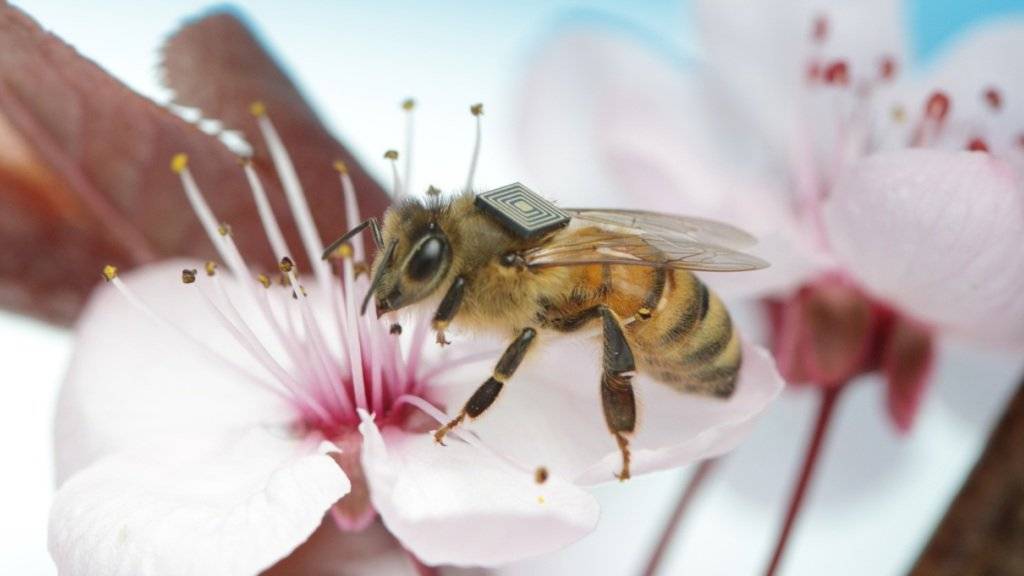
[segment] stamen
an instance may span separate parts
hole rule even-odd
[[[824,70],[823,79],[826,84],[837,86],[846,86],[849,82],[849,67],[845,60],[837,60],[827,65]]]
[[[890,81],[895,77],[897,65],[895,59],[891,56],[887,55],[882,57],[879,64],[879,76],[882,81]]]
[[[989,148],[986,142],[982,138],[978,137],[972,137],[968,142],[966,147],[968,151],[981,152],[989,152]]]
[[[118,270],[115,266],[109,264],[103,267],[102,274],[107,282],[110,282],[117,278]]]
[[[195,283],[197,271],[194,269],[182,269],[182,281],[185,285]]]
[[[474,179],[480,153],[482,134],[481,121],[481,117],[483,113],[483,106],[480,102],[470,107],[470,112],[476,119],[475,141],[469,170],[466,183],[464,190],[471,191],[473,186]]]
[[[534,477],[535,483],[540,484],[545,484],[549,477],[549,473],[546,467],[540,466],[535,471]]]
[[[344,206],[346,215],[346,223],[349,230],[354,229],[362,220],[353,182],[346,165],[343,161],[337,160],[334,164],[334,168],[339,174],[342,186]],[[360,233],[352,239],[352,245],[355,252],[355,258],[361,262],[366,260],[364,239]]]
[[[402,186],[400,177],[397,166],[397,160],[399,156],[397,150],[387,150],[384,154],[384,158],[390,162],[393,177],[392,198],[396,200],[401,199],[404,195],[403,193],[404,189]]]
[[[944,121],[948,115],[951,105],[950,97],[941,91],[936,91],[931,94],[925,104],[925,113],[926,117],[940,123]]]
[[[250,111],[257,119],[258,125],[266,143],[283,188],[315,275],[325,294],[329,294],[332,283],[329,268],[320,258],[323,251],[323,245],[304,194],[301,183],[290,157],[279,135],[270,120],[264,105],[260,102],[255,102],[250,107]]]
[[[826,41],[829,33],[829,21],[825,15],[819,15],[813,21],[811,33],[811,39],[816,43],[821,44]]]
[[[983,95],[986,102],[993,111],[998,112],[1002,107],[1003,102],[1001,92],[994,87],[989,87],[984,91]]]
[[[244,159],[242,165],[254,199],[262,225],[272,248],[275,257],[279,259],[291,253],[275,215],[270,205],[263,185],[249,159]]]
[[[205,264],[205,271],[207,275],[211,277],[215,275],[217,266],[214,261],[207,261]]]
[[[414,140],[414,117],[415,101],[410,98],[402,102],[402,109],[406,112],[405,133],[405,163],[403,172],[405,187],[403,190],[403,196],[408,196],[412,178],[412,155]]]

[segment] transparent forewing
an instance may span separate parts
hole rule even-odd
[[[760,269],[768,264],[759,258],[729,248],[673,237],[665,237],[652,233],[641,235],[616,229],[609,229],[593,226],[571,228],[556,235],[547,243],[524,254],[528,265],[535,268],[559,266],[579,266],[599,264],[634,265],[685,269],[699,271],[740,271]]]
[[[756,244],[756,238],[744,231],[731,225],[708,219],[646,211],[631,210],[578,208],[576,209],[562,209],[572,217],[581,220],[596,223],[606,227],[618,227],[631,230],[642,236],[650,234],[668,238],[674,238],[691,242],[735,249],[743,249]]]

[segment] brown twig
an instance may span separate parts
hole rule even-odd
[[[989,438],[986,448],[911,571],[911,576],[948,576],[966,574],[983,574],[991,576],[1024,575],[1024,380],[1022,382],[998,425]]]

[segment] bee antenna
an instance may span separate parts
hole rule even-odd
[[[379,222],[376,218],[371,218],[362,222],[328,245],[322,255],[322,259],[326,260],[342,245],[361,232],[368,226],[370,227],[375,245],[379,249],[382,247],[383,243]]]
[[[397,241],[393,240],[387,246],[379,265],[374,272],[371,282],[360,308],[360,315],[365,315],[369,303],[381,281],[386,270],[389,265],[397,245]]]

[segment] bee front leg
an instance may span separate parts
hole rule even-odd
[[[536,330],[532,328],[525,328],[519,334],[515,340],[509,345],[496,365],[491,377],[477,389],[464,406],[459,415],[435,432],[434,437],[438,443],[443,444],[443,439],[447,433],[462,423],[466,417],[475,418],[479,416],[493,404],[503,387],[505,382],[512,376],[524,358],[527,351],[535,339],[536,335]]]
[[[464,298],[466,281],[462,275],[455,278],[442,300],[436,312],[432,321],[432,327],[437,332],[436,342],[443,346],[451,343],[446,340],[444,331],[457,313]]]
[[[630,461],[631,457],[627,435],[634,431],[636,422],[636,408],[634,391],[630,381],[635,371],[635,361],[619,318],[611,309],[603,306],[599,310],[602,317],[603,331],[603,371],[601,381],[602,403],[607,424],[618,444],[622,457],[622,470],[616,477],[625,482],[630,476]]]

